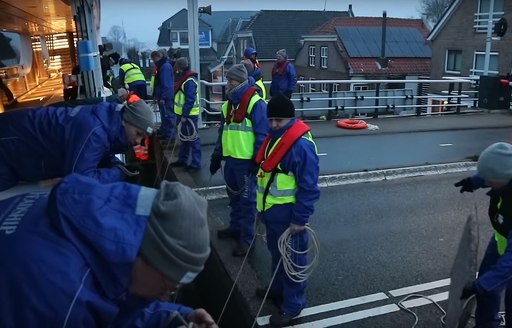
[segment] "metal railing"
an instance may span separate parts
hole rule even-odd
[[[300,85],[328,85],[328,91],[293,93],[291,99],[294,103],[298,115],[306,119],[327,119],[349,117],[367,117],[417,115],[431,115],[477,111],[477,93],[474,89],[475,83],[475,78],[460,78],[448,77],[438,80],[420,79],[404,80],[302,80],[297,83],[297,90],[310,88],[301,88]],[[226,98],[225,82],[209,82],[201,80],[201,86],[202,92],[201,105],[203,113],[203,123],[218,123],[220,119],[220,109]],[[354,85],[366,85],[369,90],[353,90]],[[391,85],[403,85],[403,88],[387,88]],[[271,82],[265,80],[264,84],[268,86]],[[442,91],[434,92],[429,91],[433,89]],[[218,92],[213,92],[214,88]]]

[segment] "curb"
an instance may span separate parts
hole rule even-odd
[[[319,177],[318,185],[320,188],[337,186],[351,184],[380,181],[422,176],[472,171],[476,170],[476,162],[457,162],[453,163],[428,165],[389,169],[349,173],[336,174],[332,175],[324,175]],[[224,185],[222,186],[202,187],[193,189],[208,200],[214,200],[227,198],[226,189]]]

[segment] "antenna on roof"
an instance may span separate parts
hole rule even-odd
[[[326,6],[327,0],[324,1],[324,6],[323,11],[326,11]]]

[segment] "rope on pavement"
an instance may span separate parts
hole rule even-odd
[[[221,312],[217,321],[217,324],[220,328],[220,322],[229,302],[235,287],[237,284],[238,280],[240,277],[242,270],[244,266],[247,261],[247,259],[251,252],[257,236],[255,233],[254,236],[251,242],[245,255],[239,270],[233,283],[227,298],[223,306],[223,308]],[[255,222],[256,227],[255,230],[257,230],[258,221],[256,217]]]
[[[414,316],[415,320],[414,324],[410,328],[415,328],[418,323],[419,319],[416,313],[411,310],[403,305],[403,301],[404,302],[410,298],[423,298],[428,300],[434,304],[443,314],[440,320],[444,327],[446,314],[445,310],[435,301],[429,297],[419,294],[410,294],[398,302],[397,304],[400,309],[404,310]]]

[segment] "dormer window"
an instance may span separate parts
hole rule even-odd
[[[491,7],[491,0],[479,0],[478,7],[478,11],[475,15],[474,26],[476,32],[486,32],[488,27],[488,21],[490,17],[493,21],[492,22],[492,27],[504,14],[504,0],[494,0],[494,7],[491,11],[490,5]]]

